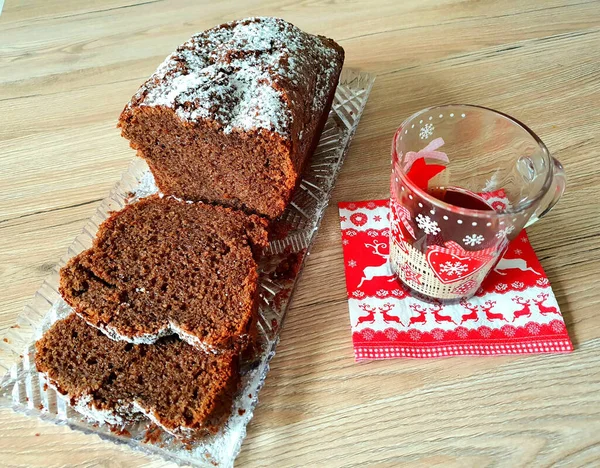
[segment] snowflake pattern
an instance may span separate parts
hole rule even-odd
[[[508,227],[502,229],[497,233],[496,234],[496,238],[500,239],[505,238],[509,235],[514,231],[514,226],[506,226]]]
[[[421,139],[425,139],[431,137],[433,134],[434,128],[433,124],[429,123],[425,125],[420,129],[419,135]]]
[[[404,275],[406,280],[409,281],[413,282],[420,285],[422,284],[421,281],[422,274],[418,273],[415,272],[408,263],[405,263],[401,266],[401,270]]]
[[[440,264],[440,271],[451,277],[460,276],[470,269],[466,263],[453,260]],[[442,231],[437,222],[424,214],[419,214],[415,220],[418,227],[425,233],[429,235],[436,235]],[[375,292],[375,296],[382,299],[390,297],[401,299],[411,296],[405,291],[395,285],[395,289],[380,289]],[[422,275],[413,269],[410,264],[405,263],[401,268],[406,280],[421,284]],[[522,290],[525,286],[523,281],[515,281],[510,283],[499,283],[492,286],[496,292],[505,292],[509,290]],[[485,242],[485,237],[479,234],[473,233],[463,237],[462,241],[465,246],[474,247]],[[516,338],[518,332],[523,329],[506,323],[496,333],[500,332],[508,339]],[[440,342],[452,335],[438,327],[430,331],[430,338]],[[478,286],[472,279],[456,287],[453,293],[464,294]],[[542,327],[537,322],[529,322],[524,327],[529,335],[539,335],[542,331]],[[566,328],[563,322],[559,320],[554,320],[548,324],[554,333],[559,334],[564,333]],[[387,328],[382,333],[389,341],[397,341],[401,335],[397,329]],[[454,336],[459,339],[468,339],[470,332],[469,328],[459,326],[454,329]],[[355,229],[346,229],[342,241],[344,247],[351,244],[350,238],[359,234]],[[376,331],[368,328],[360,332],[362,339],[366,341],[373,341],[376,336]],[[414,343],[423,339],[423,333],[415,329],[408,329],[408,336]],[[493,334],[493,328],[487,327],[480,327],[476,329],[481,338],[491,338]],[[365,234],[372,237],[389,235],[390,229],[380,230],[368,229]],[[514,232],[514,227],[509,225],[502,229],[495,235],[499,238],[505,238]],[[535,284],[539,287],[546,287],[550,284],[548,278],[538,278]],[[351,296],[357,299],[363,299],[367,294],[357,289]],[[356,260],[348,260],[347,266],[354,269],[358,266]],[[521,256],[524,249],[520,248],[513,248],[514,256]],[[381,222],[384,217],[384,214],[371,217],[374,222]],[[518,238],[524,245],[528,240],[522,233]],[[484,290],[480,287],[477,294],[485,294],[489,289]],[[347,216],[339,216],[342,222],[347,221]]]
[[[504,211],[507,207],[506,204],[500,201],[495,201],[490,204],[495,211],[500,212]]]
[[[547,286],[549,284],[549,280],[546,278],[541,278],[536,281],[536,283],[540,286]]]
[[[427,234],[437,234],[442,230],[438,226],[438,222],[431,220],[429,216],[424,216],[420,213],[416,218],[417,226]]]
[[[440,271],[446,274],[450,277],[455,275],[459,276],[464,273],[468,270],[468,265],[462,263],[462,262],[458,261],[454,262],[448,261],[440,265]]]
[[[376,208],[376,203],[372,201],[369,201],[367,204],[367,208],[372,209]]]
[[[470,279],[456,287],[451,291],[454,294],[466,294],[477,285],[477,282],[471,279]]]
[[[463,243],[468,246],[475,246],[480,244],[484,241],[484,237],[482,235],[476,234],[470,234],[472,235],[468,235],[463,238]]]
[[[405,239],[404,235],[402,231],[400,223],[394,223],[392,226],[392,232],[394,235],[396,237],[403,240]]]
[[[560,333],[564,332],[566,327],[565,327],[564,323],[558,320],[552,320],[554,321],[550,322],[550,325],[552,329],[555,333]]]
[[[358,207],[357,206],[355,203],[349,203],[347,206],[348,209],[350,210],[354,210]]]
[[[372,329],[366,328],[361,333],[362,336],[364,340],[370,341],[374,339],[375,335],[374,331]]]
[[[368,220],[368,216],[362,212],[358,212],[353,214],[350,217],[350,221],[355,225],[360,227],[366,224]]]

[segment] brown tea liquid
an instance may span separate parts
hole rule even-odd
[[[439,200],[454,206],[462,208],[486,211],[494,211],[494,209],[482,198],[478,195],[460,188],[450,187],[446,188],[429,188],[427,192]]]

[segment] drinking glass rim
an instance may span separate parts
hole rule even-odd
[[[494,211],[465,208],[459,207],[445,202],[434,197],[424,190],[417,186],[409,179],[401,168],[399,172],[404,183],[409,186],[411,190],[436,207],[463,214],[478,217],[490,218],[495,216],[512,215],[521,213],[543,198],[550,188],[553,176],[553,162],[547,147],[539,137],[526,125],[509,115],[504,113],[484,106],[469,104],[444,104],[446,105],[432,106],[418,111],[404,120],[394,135],[392,147],[392,164],[397,157],[396,143],[401,131],[407,124],[420,115],[438,109],[442,109],[452,107],[462,107],[482,109],[502,117],[526,131],[538,145],[541,149],[547,165],[548,169],[545,180],[541,188],[535,196],[522,203],[520,203],[518,207],[509,209],[502,213],[498,213]]]

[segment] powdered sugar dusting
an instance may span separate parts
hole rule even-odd
[[[175,429],[170,429],[163,425],[155,414],[155,412],[151,409],[146,409],[142,407],[138,401],[134,401],[132,405],[132,409],[142,414],[155,424],[160,427],[165,431],[177,437],[189,437],[193,435],[195,430],[191,428],[180,426]]]
[[[66,401],[69,405],[73,402],[73,409],[80,413],[86,418],[92,421],[116,427],[124,428],[127,424],[139,420],[142,415],[136,409],[132,404],[117,404],[115,408],[109,410],[99,409],[94,406],[92,395],[88,393],[78,396],[71,395],[60,392],[55,382],[45,373],[40,373],[46,385],[56,391],[56,396]]]
[[[113,327],[109,325],[105,325],[99,326],[86,320],[87,325],[95,328],[114,341],[125,341],[136,345],[143,344],[152,344],[162,338],[167,336],[176,335],[188,344],[202,350],[207,353],[218,354],[220,350],[209,344],[204,342],[198,337],[186,332],[175,323],[169,321],[169,325],[152,334],[148,333],[139,335],[133,337],[121,334]],[[240,339],[244,339],[246,335],[240,335]]]
[[[208,353],[216,354],[220,351],[212,346],[200,340],[200,338],[194,335],[190,334],[186,332],[177,325],[171,322],[170,325],[170,331],[178,335],[178,337],[187,343]]]
[[[78,412],[90,420],[98,422],[102,424],[107,424],[116,427],[124,428],[127,424],[140,419],[140,413],[133,411],[132,405],[118,406],[113,410],[104,410],[98,409],[93,405],[92,396],[86,394],[84,397],[77,399],[73,408]],[[69,400],[68,395],[65,399]]]
[[[229,133],[236,129],[244,131],[264,129],[289,137],[293,115],[290,104],[295,98],[305,100],[300,107],[316,111],[324,106],[329,89],[327,85],[336,69],[332,64],[341,53],[318,37],[304,32],[279,18],[250,18],[229,23],[195,35],[166,59],[132,99],[131,105],[172,107],[181,119],[194,122],[209,118],[221,124],[224,132]]]

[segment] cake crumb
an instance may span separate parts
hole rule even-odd
[[[188,451],[189,451],[193,450],[194,446],[191,440],[186,440],[182,442],[183,448]]]
[[[124,200],[125,203],[128,204],[132,201],[131,200],[135,199],[136,195],[134,192],[131,191],[127,193]]]
[[[110,431],[115,434],[120,436],[131,437],[131,433],[125,428],[123,428],[116,426],[111,426],[113,425],[109,426]]]
[[[5,343],[9,343],[9,342],[8,338],[4,337],[6,338],[3,338],[3,340]]]
[[[283,301],[287,300],[289,298],[290,294],[290,289],[282,289],[277,293],[273,299],[273,304],[275,308],[275,309],[280,310],[282,309]]]
[[[38,437],[40,436],[40,433],[35,433],[35,436]]]
[[[269,241],[280,240],[285,239],[292,230],[293,228],[292,224],[286,221],[282,220],[277,220],[276,222],[272,222],[269,227]]]
[[[238,410],[238,414],[241,416],[245,414],[246,410],[241,408],[239,409]]]
[[[161,441],[162,436],[162,432],[159,426],[151,422],[147,427],[145,435],[143,441],[141,442],[145,443],[155,444]]]
[[[273,272],[271,272],[270,277],[273,280],[290,280],[295,278],[300,270],[306,249],[302,249],[301,251],[288,253],[286,257],[282,259]]]

